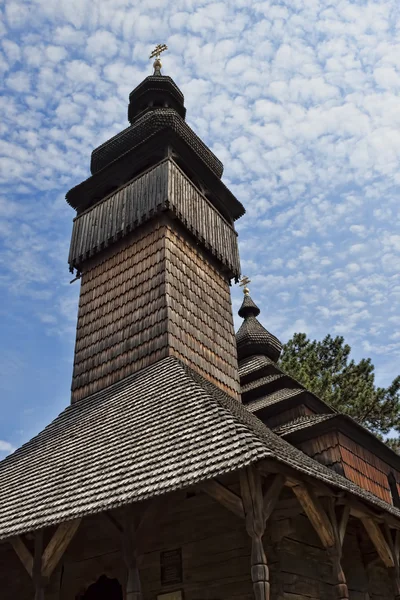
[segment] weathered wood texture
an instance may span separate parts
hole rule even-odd
[[[147,525],[139,540],[138,563],[144,599],[156,600],[156,595],[177,589],[183,590],[185,600],[254,600],[250,569],[251,541],[245,530],[246,523],[206,494],[192,496],[172,494],[166,508]],[[290,491],[284,489],[275,510],[268,521],[263,541],[269,563],[271,598],[275,600],[334,600],[335,581],[329,556],[307,518],[291,509],[293,502],[298,503]],[[46,589],[45,600],[73,600],[104,573],[110,578],[117,578],[124,589],[127,582],[127,572],[122,553],[120,531],[102,514],[84,520],[63,556]],[[394,600],[393,592],[387,569],[374,562],[365,567],[359,546],[359,538],[365,537],[369,552],[375,556],[374,548],[361,524],[353,519],[344,539],[343,567],[348,583],[350,600],[366,600],[368,592],[370,600]],[[0,585],[2,600],[32,600],[34,592],[32,582],[11,545],[0,543]],[[182,547],[183,584],[162,586],[160,578],[160,552]],[[239,494],[239,487],[223,481],[234,493]],[[123,523],[122,515],[117,511],[118,522]]]
[[[278,412],[279,408],[279,404],[275,407],[276,414],[271,415],[261,419],[271,428],[274,428],[279,426],[290,422],[302,416],[307,416],[315,414],[310,408],[303,404],[299,404],[294,406],[287,410],[281,411],[283,412]]]
[[[240,389],[237,361],[237,354],[230,291],[228,280],[207,259],[203,252],[175,229],[168,227],[166,231],[165,250],[166,289],[168,309],[168,325],[170,354],[175,355],[195,370],[231,395],[239,399]]]
[[[244,509],[246,530],[252,541],[251,552],[251,575],[255,600],[270,600],[270,581],[268,565],[262,538],[265,531],[264,502],[261,476],[254,466],[245,469],[240,475],[240,487]]]
[[[239,380],[237,367],[236,346],[228,278],[220,273],[217,267],[183,232],[177,233],[178,222],[164,218],[147,224],[88,263],[82,276],[72,388],[72,402],[79,400],[169,355],[175,355],[232,396],[239,399]]]
[[[339,431],[338,435],[341,457],[345,476],[349,479],[391,504],[392,500],[388,478],[389,473],[393,472],[399,487],[400,474],[389,465],[366,448],[355,442]]]
[[[72,401],[76,401],[110,385],[168,355],[167,302],[165,291],[165,228],[159,224],[151,229],[147,227],[125,243],[115,247],[114,251],[104,255],[102,260],[92,263],[82,275],[72,385]]]
[[[391,504],[392,500],[388,478],[389,473],[392,472],[399,486],[400,474],[389,465],[366,448],[355,442],[339,431],[331,431],[297,445],[301,450],[318,461],[334,469],[361,487],[367,490]]]
[[[240,273],[240,266],[236,233],[234,229],[171,159],[167,159],[129,183],[77,217],[74,222],[69,259],[70,267],[81,269],[85,261],[119,239],[125,236],[151,218],[158,212],[167,210],[171,211],[196,238],[198,242],[210,252],[228,269],[232,277],[238,277]]]
[[[343,475],[343,469],[340,452],[338,437],[336,432],[329,432],[317,437],[298,444],[298,446],[302,451],[321,463],[332,468]]]

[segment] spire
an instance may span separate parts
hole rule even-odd
[[[244,287],[244,298],[238,313],[244,320],[239,330],[236,335],[237,348],[239,360],[246,358],[253,355],[262,355],[266,356],[275,362],[279,359],[282,348],[281,342],[263,327],[256,317],[260,314],[260,310],[251,298],[249,290],[247,286],[251,281],[245,276],[241,281],[240,285]]]

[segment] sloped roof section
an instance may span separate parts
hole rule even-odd
[[[273,458],[321,481],[352,493],[400,518],[400,511],[310,458],[276,435],[240,403],[234,400],[173,357],[169,357],[78,403],[71,405],[38,435],[0,463],[0,539],[163,494],[239,469],[265,458]]]
[[[283,437],[290,434],[303,429],[311,427],[316,424],[333,418],[337,416],[337,414],[325,414],[305,415],[291,421],[273,429],[274,433]]]
[[[242,467],[262,457],[273,456],[267,445],[251,428],[230,412],[228,403],[221,403],[214,393],[216,388],[206,389],[176,358],[167,358],[105,390],[67,408],[47,427],[38,435],[0,463],[0,538],[151,497],[191,485],[201,480],[214,477]]]

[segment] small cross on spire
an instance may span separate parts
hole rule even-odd
[[[241,280],[240,281],[240,286],[243,287],[243,291],[244,295],[249,295],[250,292],[248,287],[247,287],[250,282],[251,284],[251,280],[246,276],[243,276]]]
[[[159,58],[161,53],[167,50],[169,48],[164,44],[158,44],[151,53],[149,57],[150,59],[155,58],[153,65],[154,70],[154,74],[152,75],[161,75],[161,70],[162,64],[160,58]]]

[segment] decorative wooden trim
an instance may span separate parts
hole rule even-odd
[[[20,536],[16,536],[9,540],[20,560],[28,573],[31,578],[33,574],[33,557],[31,553]]]
[[[395,566],[394,558],[390,546],[386,540],[384,535],[378,524],[372,519],[368,517],[363,517],[361,520],[377,552],[379,556],[387,568],[394,568]]]
[[[52,537],[45,550],[42,557],[42,577],[50,577],[78,529],[82,519],[80,518],[73,521],[61,523]]]
[[[250,466],[240,472],[240,484],[245,516],[246,529],[252,541],[251,558],[251,573],[254,595],[256,600],[270,600],[270,594],[269,571],[262,540],[265,529],[264,507],[261,478],[260,474],[254,466]]]
[[[285,483],[285,476],[279,473],[275,475],[271,480],[267,480],[268,482],[267,490],[264,495],[263,500],[263,515],[265,523],[269,519],[275,507]]]
[[[245,518],[245,513],[242,498],[215,480],[210,480],[198,485],[198,488],[210,496],[239,517],[243,519]]]

